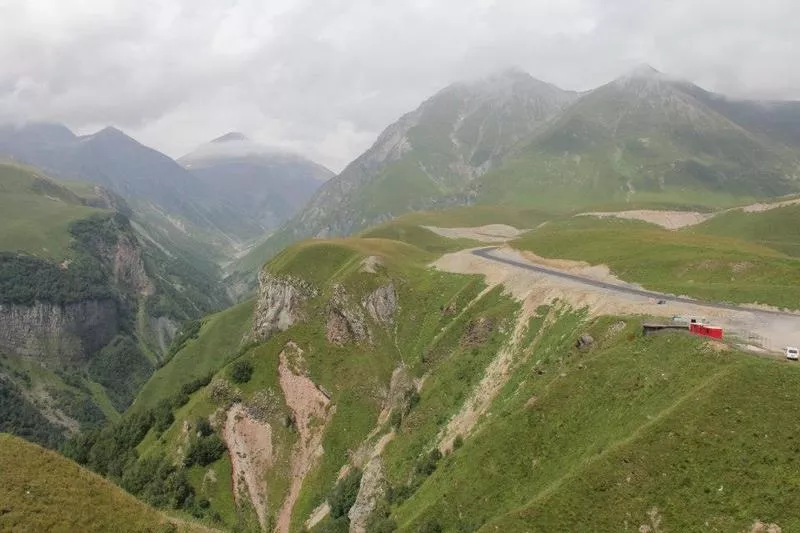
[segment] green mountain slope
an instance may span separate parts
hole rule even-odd
[[[741,303],[759,303],[792,309],[800,309],[800,261],[757,239],[750,241],[738,237],[738,233],[724,231],[724,237],[716,235],[709,229],[717,227],[713,219],[704,225],[679,231],[669,231],[648,223],[610,218],[598,219],[586,215],[549,223],[511,243],[516,248],[529,251],[546,258],[561,258],[607,265],[616,276],[626,281],[638,283],[650,289],[708,300]]]
[[[172,531],[204,531],[205,528],[180,522],[180,526],[171,522],[161,513],[145,505],[103,478],[82,468],[60,455],[9,435],[0,434],[0,519],[0,530],[12,532],[71,531],[104,532],[114,531],[164,533]]]
[[[304,209],[261,245],[255,248],[237,264],[235,270],[250,273],[286,246],[304,238],[348,235],[406,212],[464,204],[468,199],[464,194],[464,185],[496,166],[513,146],[528,137],[575,98],[575,94],[539,81],[522,72],[510,70],[474,82],[454,84],[444,89],[384,130],[373,146],[353,162],[340,174],[323,185]]]
[[[333,176],[332,172],[316,163],[296,154],[251,141],[241,133],[231,132],[201,146],[178,160],[181,165],[192,173],[215,197],[256,222],[260,231],[249,237],[256,238],[279,226],[297,212],[326,180]]]
[[[263,268],[256,300],[211,318],[175,354],[141,395],[142,403],[117,424],[74,443],[75,457],[138,493],[131,481],[166,460],[184,471],[195,501],[208,503],[191,511],[228,528],[329,532],[365,527],[367,531],[623,531],[658,526],[683,531],[708,522],[721,531],[744,531],[760,520],[790,530],[800,524],[800,515],[790,503],[797,426],[792,407],[800,398],[800,369],[773,359],[755,357],[685,334],[641,336],[642,317],[592,317],[559,301],[524,306],[499,287],[489,288],[481,277],[450,274],[427,267],[438,254],[462,242],[447,240],[415,224],[462,224],[491,214],[484,209],[408,215],[349,239],[307,241],[286,249]],[[647,224],[583,218],[549,221],[518,242],[556,245],[580,234],[590,250],[624,248],[624,234],[660,249],[621,257],[627,275],[648,274],[652,258],[662,253],[688,268],[711,249],[717,263],[744,257],[768,270],[795,261],[776,250],[744,241],[684,231],[668,232]],[[754,278],[743,287],[767,295],[788,290]],[[506,215],[535,223],[544,215],[525,212]],[[577,341],[587,333],[594,341],[580,348]]]
[[[715,216],[709,220],[693,228],[693,232],[736,238],[749,241],[778,251],[792,257],[800,257],[800,227],[797,223],[800,212],[800,206],[791,205],[760,212],[746,212],[742,210],[731,210]]]
[[[736,204],[744,198],[776,196],[798,191],[798,153],[756,131],[749,131],[712,109],[684,83],[674,81],[648,67],[644,67],[587,94],[567,109],[551,124],[500,169],[481,178],[473,187],[480,202],[538,206],[569,211],[584,206],[618,202],[665,201],[680,204],[715,206]]]
[[[1,163],[0,168],[0,249],[21,252],[43,258],[61,261],[68,258],[70,237],[68,233],[70,222],[103,212],[89,206],[77,195],[39,174],[35,170],[9,163]]]
[[[226,304],[228,299],[217,283],[217,272],[191,260],[179,249],[169,249],[152,239],[140,224],[131,221],[132,211],[122,199],[98,187],[72,183],[69,190],[32,169],[9,164],[0,165],[0,303],[0,431],[14,433],[49,446],[57,446],[67,435],[101,425],[107,420],[115,420],[127,408],[165,354],[173,335],[183,321],[198,318]]]

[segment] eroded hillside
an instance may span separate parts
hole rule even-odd
[[[186,479],[193,498],[177,505],[219,526],[281,531],[364,531],[471,530],[542,531],[580,529],[606,531],[659,527],[684,531],[707,522],[722,530],[742,531],[761,520],[791,530],[800,518],[775,488],[792,483],[790,469],[778,468],[795,454],[790,435],[799,429],[788,406],[797,400],[800,369],[681,333],[642,337],[640,316],[615,316],[609,306],[582,305],[581,300],[502,276],[450,273],[429,266],[439,256],[409,243],[375,237],[302,243],[286,250],[262,269],[258,297],[205,323],[165,367],[191,365],[201,346],[216,346],[217,356],[202,356],[206,375],[193,381],[181,373],[162,374],[159,390],[182,390],[140,414],[137,437],[123,443],[113,427],[81,446],[77,458],[108,473],[118,469],[124,487],[148,499],[148,492],[127,480],[153,462],[170,465]],[[429,249],[447,249],[455,242],[423,228],[410,232],[402,234]],[[93,465],[93,457],[107,441],[134,462]],[[785,409],[768,408],[778,401]]]

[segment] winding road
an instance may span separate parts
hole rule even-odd
[[[499,247],[493,246],[472,250],[471,253],[481,258],[534,272],[572,281],[585,285],[619,293],[699,306],[732,311],[754,313],[760,315],[777,317],[800,318],[800,314],[766,309],[757,309],[752,307],[738,306],[731,304],[698,300],[690,298],[649,291],[633,287],[605,282],[534,264],[505,257],[496,256],[492,253]]]

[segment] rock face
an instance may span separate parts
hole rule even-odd
[[[365,298],[362,304],[372,318],[377,322],[385,326],[391,325],[394,321],[394,316],[397,309],[397,295],[393,283],[389,283],[388,285],[378,288]]]
[[[366,323],[366,318],[362,309],[352,303],[344,288],[340,285],[335,285],[328,306],[328,315],[326,333],[327,340],[334,344],[341,345],[351,342],[371,341],[371,334]]]
[[[348,517],[350,521],[350,533],[365,533],[368,519],[377,504],[383,497],[386,491],[386,486],[381,457],[377,456],[371,459],[364,468],[357,497],[355,502],[348,512]]]
[[[117,332],[120,320],[116,302],[109,300],[92,300],[72,304],[60,305],[45,303],[37,303],[31,306],[0,303],[0,347],[16,354],[43,358],[52,357],[67,358],[74,361],[84,360],[110,342]]]
[[[590,347],[595,343],[594,339],[591,335],[587,334],[583,334],[576,342],[576,347],[580,349],[585,349]]]
[[[264,270],[259,275],[259,284],[258,297],[253,322],[253,333],[255,337],[264,340],[271,336],[274,331],[284,331],[303,318],[303,305],[307,300],[316,296],[319,291],[305,281],[289,276],[278,277]]]
[[[115,283],[119,286],[123,287],[138,295],[152,295],[155,291],[154,285],[148,276],[141,255],[141,247],[134,241],[132,237],[123,234],[119,236],[117,242],[113,255],[113,272]]]

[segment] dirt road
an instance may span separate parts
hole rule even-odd
[[[502,284],[517,298],[523,301],[531,300],[541,303],[548,303],[555,299],[562,299],[576,308],[588,308],[591,314],[643,315],[670,318],[677,316],[705,318],[711,323],[725,328],[726,337],[756,351],[760,348],[772,352],[780,352],[784,346],[800,344],[800,314],[759,308],[696,300],[690,298],[659,293],[607,278],[583,275],[581,270],[570,270],[534,263],[519,252],[508,248],[489,247],[446,254],[434,264],[441,270],[462,273],[483,274],[490,285]]]

